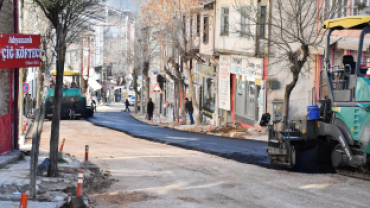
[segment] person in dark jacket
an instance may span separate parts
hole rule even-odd
[[[263,114],[261,118],[260,125],[260,126],[264,127],[262,126],[267,126],[269,122],[271,117],[268,111],[267,113]]]
[[[24,100],[25,106],[25,113],[27,118],[30,118],[32,114],[33,103],[33,99],[32,99],[30,94],[26,94],[26,96]]]
[[[190,118],[191,124],[194,124],[193,115],[193,110],[192,101],[188,101],[190,100],[188,98],[184,99],[186,100],[185,104],[185,108],[187,115],[188,113]]]
[[[147,104],[147,110],[148,116],[148,120],[151,120],[153,116],[154,107],[154,103],[152,102],[152,98],[149,98],[149,100]]]
[[[75,112],[77,108],[77,103],[74,98],[71,99],[70,110],[70,120],[75,120]]]
[[[127,111],[130,112],[129,105],[129,101],[127,98],[125,102],[126,107],[125,112]]]

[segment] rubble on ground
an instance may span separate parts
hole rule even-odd
[[[256,128],[252,128],[242,127],[239,123],[235,122],[230,122],[226,124],[222,125],[218,127],[210,125],[202,125],[198,126],[192,125],[178,125],[171,121],[161,121],[161,125],[158,120],[153,122],[148,120],[137,114],[131,114],[131,116],[140,121],[147,124],[154,125],[159,125],[168,128],[175,129],[181,131],[185,131],[199,133],[210,134],[208,135],[227,137],[237,139],[247,139],[263,141],[267,141],[268,131],[266,127]]]
[[[89,201],[86,194],[97,193],[103,193],[115,180],[110,177],[110,172],[101,170],[94,164],[88,161],[82,163],[76,158],[62,153],[63,158],[58,165],[59,171],[59,177],[47,177],[47,171],[44,171],[41,176],[37,176],[37,186],[36,184],[37,193],[36,200],[32,200],[30,196],[28,201],[35,205],[36,202],[40,203],[39,207],[44,207],[43,203],[45,203],[45,207],[70,207],[70,201],[74,199],[76,195],[78,175],[79,170],[84,170],[83,191],[83,201],[88,207]],[[24,160],[20,160],[14,164],[9,164],[2,170],[0,174],[6,174],[10,177],[20,178],[23,180],[13,180],[15,183],[6,183],[0,184],[0,207],[3,207],[2,203],[5,201],[17,203],[19,204],[20,198],[22,193],[26,193],[30,194],[30,175],[29,170],[30,158],[28,155]],[[46,158],[39,156],[39,164]],[[12,171],[14,171],[14,176],[6,173]],[[79,205],[72,203],[73,207],[82,207]],[[23,174],[23,177],[18,175]]]

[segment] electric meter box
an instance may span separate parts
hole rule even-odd
[[[271,101],[272,103],[272,121],[280,120],[282,119],[283,109],[283,101]]]

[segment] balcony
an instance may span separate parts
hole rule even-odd
[[[362,12],[358,10],[358,6],[337,6],[335,7],[327,7],[321,8],[322,21],[323,20],[333,19],[340,18],[350,16],[355,16],[360,14]]]

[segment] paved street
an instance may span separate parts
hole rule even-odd
[[[237,160],[243,160],[243,162],[264,165],[268,163],[266,148],[266,142],[247,140],[233,139],[197,133],[185,132],[175,130],[163,127],[144,124],[130,116],[128,112],[122,112],[124,105],[118,103],[107,106],[98,107],[98,112],[89,120],[95,124],[108,127],[112,129],[122,131],[136,137],[143,138],[190,149],[199,150],[208,153],[210,153],[229,158],[233,158]],[[134,111],[132,107],[130,111]]]
[[[126,134],[93,125],[85,120],[73,121],[63,120],[61,124],[61,138],[66,138],[64,150],[80,158],[84,158],[84,145],[90,145],[90,160],[104,169],[111,170],[112,176],[120,181],[113,184],[107,193],[90,196],[91,201],[96,201],[98,207],[110,208],[133,207],[316,207],[368,207],[370,202],[369,195],[370,182],[334,174],[309,174],[270,169],[255,165],[241,163],[204,153],[131,137]],[[46,121],[41,143],[41,149],[48,149],[49,145],[50,127],[51,121]],[[156,128],[142,125],[142,129],[149,129],[158,134]]]

